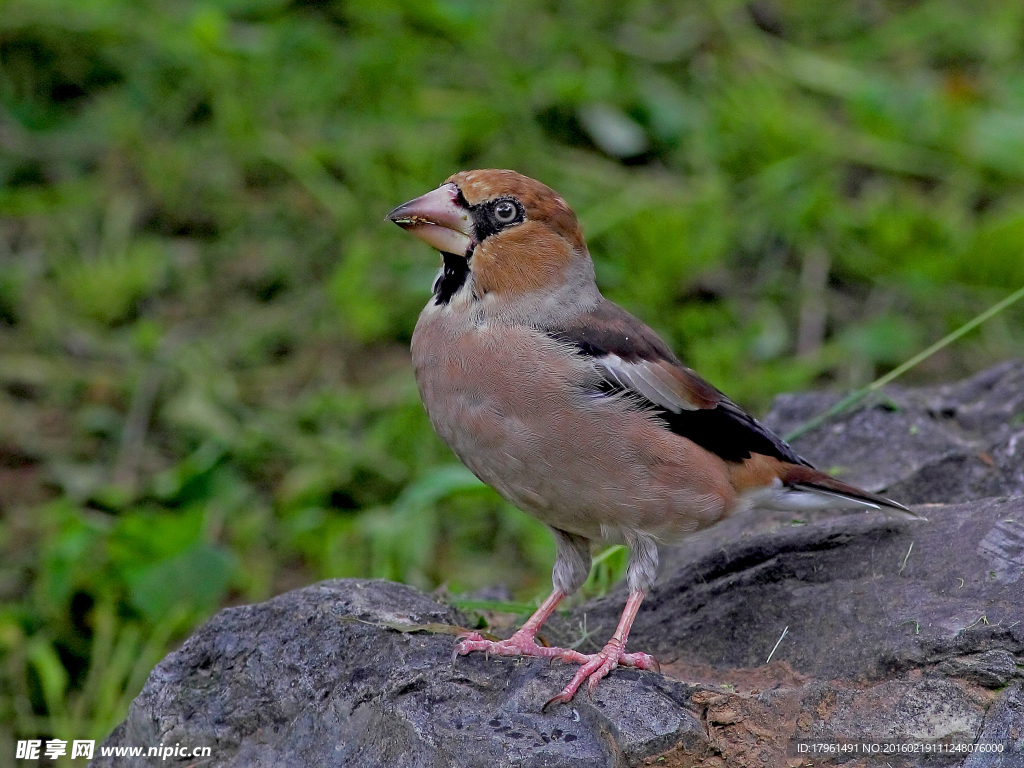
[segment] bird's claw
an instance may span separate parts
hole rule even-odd
[[[477,631],[461,634],[453,650],[453,661],[460,655],[466,655],[475,651],[483,651],[486,655],[511,656],[531,656],[553,660],[574,661],[580,662],[585,660],[585,655],[572,650],[555,647],[542,646],[536,643],[533,635],[516,633],[506,640],[494,641],[484,639]]]
[[[475,651],[482,651],[489,656],[530,656],[580,665],[570,682],[559,693],[544,704],[542,712],[555,703],[569,703],[583,682],[587,680],[587,690],[592,694],[599,682],[618,666],[629,667],[660,672],[660,665],[654,657],[642,652],[626,653],[623,649],[624,641],[618,632],[598,653],[588,655],[572,649],[541,646],[535,640],[536,627],[531,626],[526,629],[522,628],[506,640],[487,640],[480,633],[471,631],[460,634],[452,653],[453,664],[459,655],[466,655]]]
[[[571,659],[582,663],[573,678],[558,694],[547,701],[542,708],[542,712],[555,703],[567,703],[571,701],[582,683],[586,679],[588,693],[592,694],[601,680],[617,667],[622,666],[660,672],[660,665],[654,657],[642,652],[625,653],[617,642],[612,640],[597,654],[577,654],[581,659]]]
[[[648,670],[661,673],[661,669],[660,664],[655,657],[645,653],[639,652],[626,654],[624,652],[618,661],[621,666],[626,666],[644,670]]]

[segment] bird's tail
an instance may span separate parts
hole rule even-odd
[[[754,505],[780,509],[799,510],[840,506],[844,503],[860,505],[875,509],[891,510],[903,516],[919,519],[923,517],[896,501],[840,481],[812,467],[793,463],[755,453],[744,462],[731,465],[733,486]]]
[[[811,494],[822,499],[824,507],[830,499],[834,502],[849,502],[877,509],[894,510],[902,515],[916,519],[926,519],[919,514],[900,503],[888,498],[837,480],[818,470],[806,466],[787,465],[780,474],[784,489],[790,493]]]

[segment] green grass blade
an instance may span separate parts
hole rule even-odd
[[[946,336],[886,374],[860,389],[846,396],[826,411],[785,435],[785,440],[792,441],[820,426],[833,417],[844,412],[873,392],[878,390],[985,322],[1024,297],[1024,286],[1015,292],[978,315]]]

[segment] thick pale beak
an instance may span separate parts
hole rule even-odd
[[[473,222],[469,211],[459,203],[459,189],[452,183],[446,183],[439,188],[397,207],[385,217],[442,252],[465,256],[473,243]]]

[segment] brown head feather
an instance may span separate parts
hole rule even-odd
[[[510,170],[487,169],[459,172],[450,177],[446,183],[454,183],[469,206],[477,206],[500,197],[513,197],[524,207],[525,219],[522,223],[488,236],[475,247],[470,264],[476,290],[481,294],[511,295],[536,290],[560,282],[567,266],[577,259],[588,258],[585,242],[575,214],[564,200],[553,190],[542,183]]]
[[[495,198],[508,195],[516,198],[525,207],[527,220],[542,222],[558,235],[566,239],[574,249],[585,250],[585,243],[577,218],[570,207],[554,190],[542,183],[511,170],[485,169],[459,172],[451,176],[447,181],[456,185],[468,203],[474,206]]]
[[[507,295],[535,290],[560,282],[565,269],[580,253],[572,249],[567,241],[542,223],[528,219],[522,224],[488,238],[475,249],[470,264],[476,288],[481,295],[490,294]]]

